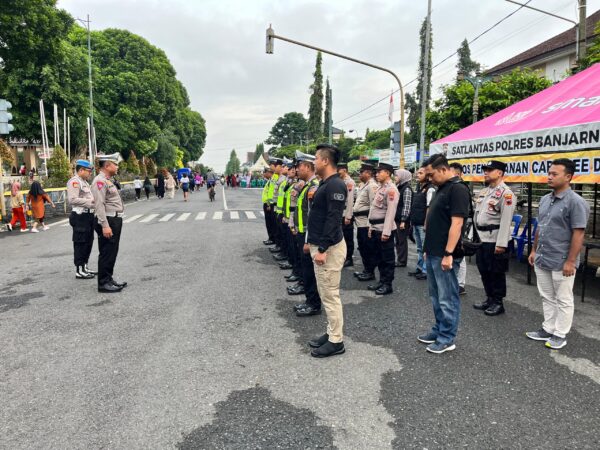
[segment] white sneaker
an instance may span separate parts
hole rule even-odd
[[[10,223],[6,223],[8,224],[6,225],[8,230],[12,232],[13,231],[13,227]]]
[[[44,225],[42,229],[44,231],[45,231],[49,230],[49,226],[45,225]]]
[[[39,233],[39,230],[36,228],[32,228],[30,231],[30,232],[35,233]]]
[[[19,231],[23,233],[24,232],[28,232],[29,230],[25,228],[26,229],[22,229]]]

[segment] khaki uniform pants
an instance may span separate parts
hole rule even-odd
[[[343,341],[343,311],[339,291],[340,285],[341,273],[346,257],[347,251],[345,241],[342,239],[339,243],[328,248],[326,264],[322,265],[314,264],[314,268],[318,291],[327,316],[327,333],[329,337],[329,341],[333,343],[339,343]],[[310,253],[313,260],[318,251],[318,246],[310,244]]]

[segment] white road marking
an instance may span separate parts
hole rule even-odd
[[[170,220],[174,215],[175,217],[175,213],[169,213],[171,214],[167,214],[158,220],[160,221],[158,222],[166,222]]]
[[[53,224],[48,224],[48,227],[51,227],[57,225],[61,225],[66,226],[70,225],[68,223],[69,219],[64,219],[57,222],[51,223]]]
[[[140,219],[140,223],[145,223],[149,222],[155,218],[159,216],[159,214],[151,214],[149,215],[141,220]]]
[[[183,221],[187,220],[191,213],[183,213],[175,220],[178,221]]]
[[[560,353],[557,351],[549,351],[550,355],[557,363],[565,366],[571,371],[587,377],[596,383],[600,385],[600,366],[585,358],[572,358]]]
[[[260,211],[260,213],[264,218],[264,211]]]
[[[195,218],[195,220],[204,220],[206,217],[207,212],[199,212]]]
[[[245,213],[248,219],[256,219],[256,214],[255,216],[254,212],[250,211],[245,211]]]
[[[221,211],[216,211],[213,216],[213,220],[222,220],[223,216],[223,212]]]
[[[225,192],[225,188],[223,184],[222,188],[223,202],[223,204],[224,210],[228,210],[226,198]]]
[[[239,219],[239,213],[236,211],[231,211],[230,215],[230,219],[235,219],[235,220]]]
[[[138,219],[144,215],[142,214],[137,214],[139,215],[135,215],[124,220],[124,223],[130,223]]]

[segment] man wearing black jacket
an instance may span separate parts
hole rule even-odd
[[[347,187],[337,173],[336,167],[339,160],[339,152],[336,147],[328,144],[318,144],[314,163],[316,172],[320,176],[321,181],[313,199],[309,215],[306,240],[309,245],[311,257],[313,261],[318,291],[327,316],[327,333],[316,339],[309,341],[309,346],[313,348],[311,356],[321,358],[344,353],[343,334],[343,313],[339,290],[342,269],[345,261],[347,252],[342,230],[342,217],[346,204]]]

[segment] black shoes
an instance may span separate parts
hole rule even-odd
[[[280,254],[275,254],[273,257],[275,261],[282,261],[287,260],[287,256]]]
[[[466,295],[466,291],[465,287],[461,286],[459,286],[459,295]]]
[[[374,292],[376,293],[374,294],[381,295],[387,295],[393,293],[393,289],[391,285],[384,284]]]
[[[427,275],[426,274],[421,272],[421,273],[415,275],[415,278],[418,280],[425,280],[427,279]]]
[[[408,274],[410,276],[416,276],[422,273],[424,273],[420,270],[418,269],[414,271],[409,271]]]
[[[127,286],[129,284],[126,282],[118,282],[113,279],[111,282],[114,285],[120,288],[123,288]]]
[[[315,339],[309,340],[308,345],[312,348],[318,348],[328,342],[328,338],[329,338],[328,334],[325,334]]]
[[[505,310],[502,303],[495,303],[491,305],[484,311],[484,315],[491,316],[496,316],[505,313]]]
[[[263,241],[263,244],[267,246],[274,245],[274,242],[272,240],[268,239],[268,240]]]
[[[288,263],[289,262],[279,263],[279,268],[282,270],[286,270],[293,269],[293,265]]]
[[[85,270],[85,266],[76,266],[76,270],[75,275],[76,275],[76,279],[91,279],[95,277],[95,275]]]
[[[107,293],[115,293],[119,292],[124,288],[115,285],[111,283],[106,283],[106,284],[98,286],[98,292]]]
[[[293,273],[289,275],[284,277],[285,278],[287,282],[295,282],[301,280],[301,277]]]
[[[357,276],[357,279],[360,281],[368,281],[376,279],[374,273],[364,273]]]
[[[378,283],[369,285],[367,287],[368,290],[372,291],[376,291],[382,287],[383,285],[383,283],[379,282]]]
[[[347,259],[344,263],[343,267],[350,267],[354,266],[353,261],[352,259]]]
[[[477,310],[481,310],[484,311],[488,309],[492,304],[492,300],[489,298],[484,301],[484,302],[476,304],[473,305],[473,308]]]
[[[309,306],[305,303],[300,303],[302,304],[297,304],[293,306],[294,311],[297,311],[305,308]]]
[[[398,260],[395,264],[395,267],[406,267],[407,265],[407,263],[398,262]]]
[[[324,358],[340,354],[344,354],[345,350],[343,342],[337,343],[333,343],[328,341],[316,349],[315,347],[311,352],[311,356],[318,358]]]
[[[89,273],[93,275],[97,275],[98,272],[90,269],[86,263],[84,266],[85,271],[88,273]]]
[[[275,246],[268,249],[271,253],[277,253],[281,252],[281,248],[276,245]]]
[[[310,306],[307,305],[305,308],[297,310],[295,314],[299,317],[305,317],[315,315],[320,315],[322,310],[320,309],[322,308],[317,308]]]
[[[287,289],[288,295],[301,295],[305,293],[305,290],[303,285],[295,285],[297,286],[288,287]]]

